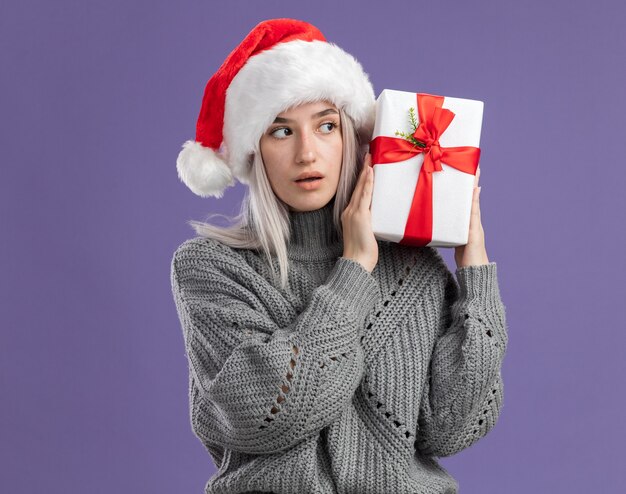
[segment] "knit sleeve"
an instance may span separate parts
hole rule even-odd
[[[172,260],[171,277],[172,289],[183,332],[190,374],[190,398],[193,431],[202,442],[250,454],[268,454],[287,449],[316,434],[337,418],[348,404],[364,373],[364,357],[358,335],[366,317],[380,296],[377,280],[356,261],[340,257],[325,282],[314,290],[305,309],[288,323],[279,325],[269,315],[267,304],[278,293],[228,247],[206,242],[202,248],[189,241],[177,250]]]
[[[472,445],[493,428],[499,416],[503,402],[503,387],[501,375],[501,368],[508,341],[505,318],[505,308],[501,300],[497,280],[496,262],[484,265],[464,267],[456,270],[457,283],[446,266],[442,282],[436,288],[441,303],[438,312],[438,333],[429,367],[428,376],[421,400],[416,445],[425,454],[442,457],[452,455]]]

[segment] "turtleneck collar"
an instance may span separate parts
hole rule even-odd
[[[289,216],[291,227],[289,250],[289,257],[293,259],[306,260],[319,260],[339,257],[343,250],[343,242],[340,238],[333,222],[333,212],[335,199],[333,198],[329,203],[317,210],[301,212],[289,211]]]

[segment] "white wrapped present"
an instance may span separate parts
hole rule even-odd
[[[480,155],[479,145],[484,104],[480,101],[384,89],[376,101],[376,119],[370,147],[374,172],[374,187],[371,206],[372,226],[376,238],[413,246],[453,247],[467,244],[474,183]]]

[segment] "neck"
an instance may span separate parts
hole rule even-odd
[[[291,227],[289,249],[289,257],[302,260],[314,260],[327,259],[340,256],[343,248],[343,244],[334,225],[333,219],[334,197],[329,203],[317,210],[300,212],[294,211],[289,211],[290,223]]]

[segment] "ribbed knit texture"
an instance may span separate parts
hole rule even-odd
[[[318,211],[290,213],[292,223],[289,286],[284,290],[275,285],[260,253],[251,250],[233,249],[201,236],[183,242],[174,253],[171,268],[172,290],[182,328],[189,368],[189,403],[192,428],[219,470],[206,484],[205,493],[269,492],[294,494],[317,493],[458,493],[458,484],[435,458],[452,455],[474,444],[496,425],[503,403],[501,368],[507,345],[505,310],[500,297],[495,263],[456,269],[456,280],[435,248],[414,248],[379,240],[379,262],[371,274],[356,261],[342,257],[343,245],[332,224],[332,202]]]

